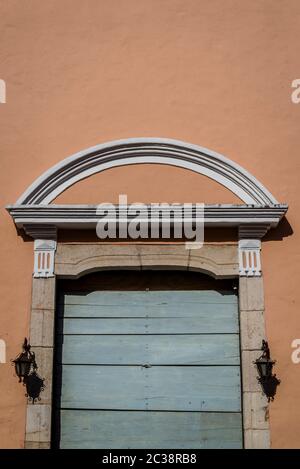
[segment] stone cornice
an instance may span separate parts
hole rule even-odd
[[[28,235],[34,238],[48,238],[53,239],[57,229],[93,229],[101,217],[97,212],[98,206],[88,205],[10,205],[7,209],[18,228],[23,228]],[[206,227],[239,227],[239,237],[261,238],[271,228],[276,227],[280,220],[285,214],[287,210],[287,205],[274,204],[269,206],[251,205],[205,205],[204,210],[195,206],[184,212],[184,216],[196,220],[204,217],[204,223]],[[115,219],[116,215],[118,221],[129,221],[136,216],[129,213],[127,208],[116,206],[116,211],[111,206],[107,206],[107,213],[110,219]],[[174,221],[182,220],[184,205],[177,205],[174,211]],[[140,206],[139,212],[146,220],[149,213],[150,206]],[[161,221],[169,216],[167,209],[158,208],[162,210]],[[150,207],[155,209],[155,204]]]

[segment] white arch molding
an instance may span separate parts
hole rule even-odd
[[[240,166],[222,155],[202,147],[177,140],[161,138],[132,138],[123,140],[118,140],[98,145],[77,153],[63,160],[42,174],[21,196],[16,203],[20,205],[33,204],[46,205],[50,203],[66,189],[83,179],[107,169],[128,165],[149,163],[170,165],[180,167],[206,176],[219,183],[231,191],[246,204],[265,205],[279,204],[274,196],[252,175]]]

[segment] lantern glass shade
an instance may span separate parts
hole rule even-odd
[[[261,379],[262,377],[263,379],[272,375],[272,370],[274,362],[271,360],[270,360],[263,357],[258,359],[257,358],[256,362],[257,368]]]
[[[14,360],[15,368],[16,373],[19,378],[23,378],[29,374],[32,362],[32,359],[25,355],[26,354],[21,354],[21,356]]]

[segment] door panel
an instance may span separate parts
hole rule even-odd
[[[107,291],[82,292],[63,295],[64,300],[58,304],[56,369],[59,377],[57,381],[57,409],[60,428],[60,447],[66,448],[242,448],[242,432],[239,331],[237,296],[231,291],[203,290]]]

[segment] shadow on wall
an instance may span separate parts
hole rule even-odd
[[[290,236],[292,236],[294,232],[287,218],[285,216],[279,223],[277,227],[276,228],[269,231],[263,239],[264,243],[266,241],[280,241],[284,238]]]

